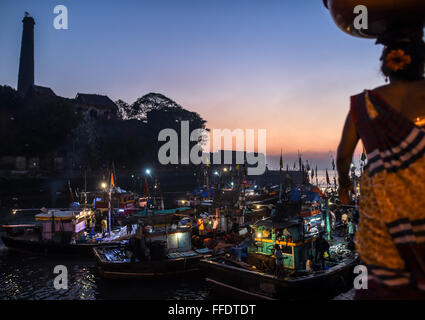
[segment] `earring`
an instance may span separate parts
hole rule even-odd
[[[388,83],[389,80],[388,77],[389,76],[385,77],[385,83]]]

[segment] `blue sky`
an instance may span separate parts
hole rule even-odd
[[[379,71],[380,47],[374,45],[374,41],[350,37],[337,28],[320,0],[289,1],[285,0],[199,0],[101,1],[0,0],[0,85],[6,84],[16,88],[23,15],[26,10],[35,18],[35,78],[37,84],[51,87],[59,96],[74,97],[77,92],[106,94],[114,100],[122,99],[130,103],[148,92],[161,92],[191,110],[199,112],[207,121],[210,128],[268,128],[268,151],[270,155],[280,153],[281,146],[289,157],[299,149],[312,157],[325,158],[336,149],[343,123],[349,107],[349,96],[384,83]],[[69,30],[56,30],[53,26],[53,8],[59,4],[67,5],[69,13]]]

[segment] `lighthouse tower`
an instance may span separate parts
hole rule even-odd
[[[18,92],[25,94],[29,88],[34,85],[34,28],[35,22],[33,18],[25,11],[25,16],[22,21],[23,23],[23,29],[21,47],[20,59],[18,81]]]

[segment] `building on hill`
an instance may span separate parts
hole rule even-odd
[[[117,105],[107,96],[103,95],[93,94],[89,94],[77,93],[77,94],[74,100],[78,105],[78,110],[87,114],[92,118],[96,118],[100,117],[110,119],[116,117],[118,109]]]
[[[33,85],[28,89],[32,91],[29,91],[29,93],[35,94],[41,96],[57,97],[53,90],[50,88],[37,85]]]

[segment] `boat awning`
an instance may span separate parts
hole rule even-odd
[[[9,228],[28,228],[35,227],[35,225],[33,224],[23,224],[21,225],[2,225],[1,227],[6,229]]]
[[[274,222],[271,218],[267,218],[267,219],[257,221],[252,225],[255,227],[264,226],[262,227],[271,228],[282,229],[298,225],[300,223],[296,221],[282,221]]]
[[[53,220],[58,221],[71,220],[79,216],[81,212],[77,211],[50,211],[47,213],[43,213],[35,215],[36,221],[46,221]]]
[[[168,209],[162,210],[157,210],[153,212],[154,215],[159,214],[169,214],[178,213],[182,211],[192,210],[191,209],[190,207],[181,207],[179,208]]]

